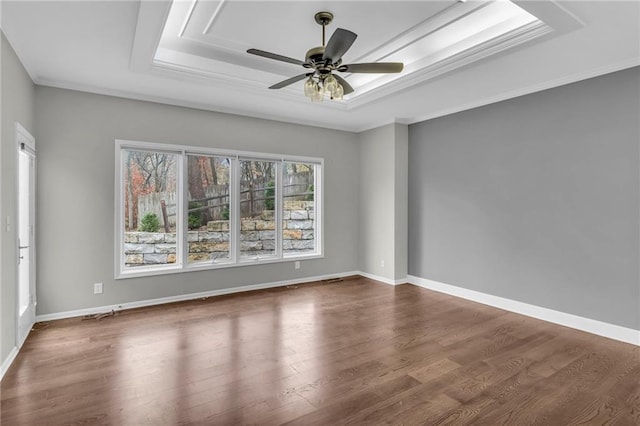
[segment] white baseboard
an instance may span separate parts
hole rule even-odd
[[[396,285],[407,283],[502,309],[613,339],[640,346],[640,331],[583,317],[479,292],[410,275],[402,279],[394,280],[360,271],[346,272],[252,285],[193,293],[112,305],[40,315],[36,316],[36,321],[47,321],[121,310],[189,300],[248,291],[279,287],[290,285],[311,283],[323,280],[358,275],[390,285]],[[11,364],[18,352],[17,348],[13,348],[6,360],[2,364],[1,377]]]
[[[117,311],[182,301],[192,300],[201,298],[270,288],[309,283],[330,279],[339,278],[361,274],[356,271],[347,272],[317,276],[307,277],[295,279],[237,287],[200,292],[132,302],[88,308],[84,309],[46,314],[36,316],[36,322],[55,320],[95,314],[112,311]]]
[[[15,359],[18,354],[18,348],[14,346],[10,352],[7,357],[2,363],[0,367],[0,379],[1,381],[4,376],[4,375],[7,371]]]
[[[359,271],[355,273],[362,276],[364,276],[363,277],[382,282],[383,283],[391,285],[396,285],[403,284],[408,282],[406,277],[401,279],[394,280],[384,277],[360,271]]]
[[[417,286],[484,304],[527,316],[598,335],[620,341],[640,346],[640,331],[571,314],[521,302],[471,290],[422,278],[410,275],[407,282]]]

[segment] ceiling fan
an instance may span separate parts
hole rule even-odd
[[[247,53],[267,58],[299,65],[310,71],[290,78],[273,85],[268,89],[280,89],[307,78],[304,88],[304,94],[313,101],[321,102],[327,92],[331,99],[342,99],[342,96],[353,92],[354,90],[347,81],[335,72],[362,73],[397,73],[402,71],[404,63],[398,62],[342,64],[342,57],[355,41],[357,35],[349,30],[338,28],[333,34],[325,47],[325,28],[333,19],[333,14],[329,12],[319,12],[315,14],[315,22],[322,26],[322,46],[312,48],[308,50],[304,61],[257,49],[248,49]]]

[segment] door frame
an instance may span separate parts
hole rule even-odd
[[[24,343],[35,321],[36,309],[37,302],[36,295],[36,228],[35,219],[36,203],[37,163],[35,139],[19,122],[15,122],[15,143],[16,151],[15,162],[16,166],[15,173],[16,178],[15,183],[15,195],[16,199],[15,206],[15,238],[16,256],[15,260],[16,270],[15,284],[16,328],[16,346],[19,350]],[[29,265],[30,283],[30,293],[29,308],[32,312],[30,316],[29,324],[21,328],[20,317],[20,271],[19,267],[20,245],[20,225],[21,221],[20,214],[20,155],[23,150],[27,150],[34,159],[34,166],[33,175],[29,178],[33,179],[32,186],[34,200],[33,201],[33,211],[30,211],[33,229],[33,234],[30,251]]]

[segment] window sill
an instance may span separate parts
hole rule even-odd
[[[116,280],[173,274],[222,269],[240,267],[292,262],[299,261],[319,259],[324,258],[324,255],[319,253],[308,253],[310,254],[291,255],[280,257],[273,257],[258,259],[246,259],[238,261],[234,263],[229,262],[225,263],[201,263],[184,266],[178,265],[170,267],[152,268],[146,268],[142,270],[135,269],[118,273],[115,277]]]

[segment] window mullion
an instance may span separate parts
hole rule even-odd
[[[178,175],[180,180],[177,185],[176,208],[176,214],[180,213],[181,217],[176,217],[177,236],[176,241],[178,245],[176,252],[178,257],[176,261],[183,270],[188,265],[188,252],[189,248],[188,239],[188,228],[187,224],[188,212],[188,203],[184,202],[184,201],[188,195],[188,169],[187,165],[188,157],[184,150],[181,154],[181,160],[179,164],[180,169]]]
[[[240,205],[240,195],[241,187],[240,183],[241,177],[239,159],[237,156],[232,159],[232,177],[230,184],[230,193],[232,196],[229,203],[233,205],[232,214],[232,222],[230,228],[231,232],[232,250],[232,263],[238,263],[240,256],[240,220],[241,216]]]
[[[275,163],[276,169],[276,197],[274,217],[275,225],[275,233],[276,255],[279,259],[283,257],[282,238],[283,227],[282,223],[283,215],[284,193],[283,185],[284,163],[281,161]]]
[[[314,209],[314,216],[315,232],[314,237],[315,241],[314,244],[316,253],[323,253],[323,212],[324,214],[323,205],[323,198],[324,194],[323,189],[324,176],[323,175],[324,169],[323,164],[314,166],[314,200],[315,204]]]

